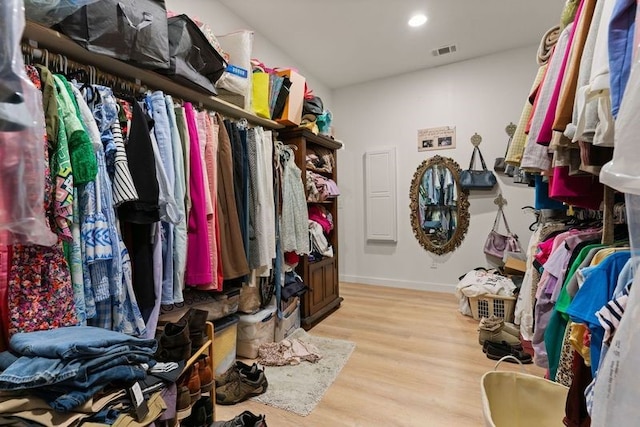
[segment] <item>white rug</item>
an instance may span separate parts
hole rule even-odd
[[[310,343],[317,347],[323,358],[316,363],[303,362],[299,365],[291,366],[273,367],[269,366],[265,367],[265,374],[269,384],[266,393],[251,399],[259,402],[304,416],[309,415],[322,398],[347,362],[355,347],[355,342],[312,336],[302,329],[297,329],[289,338],[296,338],[303,342]]]

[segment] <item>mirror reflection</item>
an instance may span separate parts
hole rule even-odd
[[[420,223],[423,230],[428,236],[432,244],[440,246],[443,245],[451,239],[455,233],[457,222],[457,204],[458,196],[457,187],[450,170],[443,165],[438,164],[434,164],[426,170],[422,177],[421,183],[419,188],[420,196],[419,203]]]
[[[411,214],[412,226],[417,239],[427,251],[439,254],[450,252],[460,245],[467,231],[469,219],[467,194],[461,188],[459,182],[460,167],[454,160],[439,156],[435,156],[424,161],[418,168],[414,176],[411,188]]]

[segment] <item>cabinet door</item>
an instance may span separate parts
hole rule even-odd
[[[324,271],[324,303],[327,304],[337,297],[336,280],[335,262],[331,262],[324,265],[323,269]]]
[[[325,301],[325,268],[321,265],[315,265],[311,264],[309,267],[309,292],[310,294],[308,299],[310,303],[308,309],[308,314],[312,315],[324,305]]]

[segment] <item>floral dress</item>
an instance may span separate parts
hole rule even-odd
[[[26,245],[18,244],[12,246],[11,264],[9,268],[8,283],[9,335],[19,332],[29,332],[76,325],[77,322],[69,267],[63,253],[62,244],[59,242],[52,246]],[[45,171],[45,187],[44,204],[45,212],[50,213],[52,208],[53,188],[49,167],[49,158],[45,131],[43,128]],[[34,67],[28,66],[26,72],[39,90],[41,85],[39,73]]]

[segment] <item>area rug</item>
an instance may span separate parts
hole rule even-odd
[[[265,374],[269,383],[267,391],[253,400],[304,416],[309,415],[320,401],[347,362],[355,347],[355,342],[327,338],[310,335],[302,329],[297,329],[289,338],[312,344],[318,349],[323,358],[316,363],[302,362],[298,365],[291,366],[273,367],[269,366],[265,367]]]

